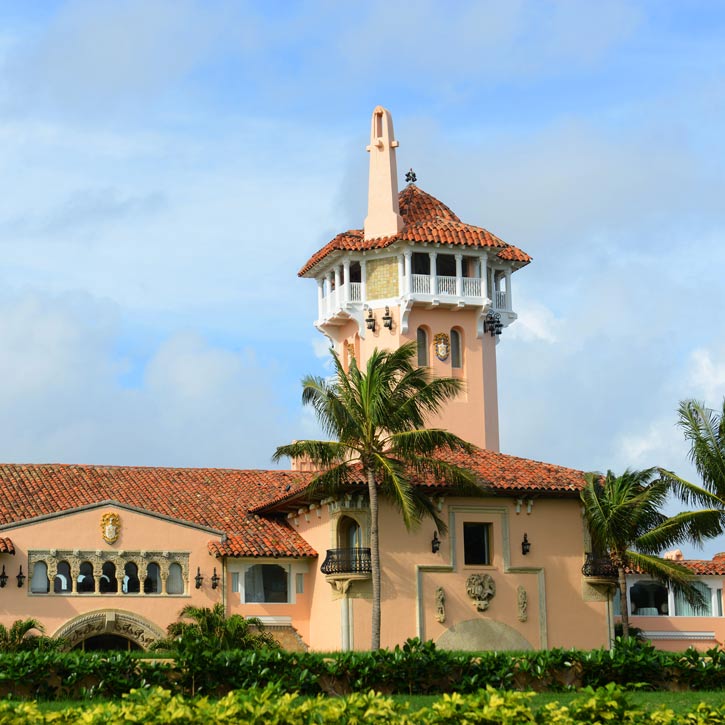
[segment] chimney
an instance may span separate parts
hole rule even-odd
[[[403,221],[399,211],[396,156],[395,151],[399,144],[394,138],[392,118],[390,112],[378,105],[373,112],[371,124],[371,136],[370,145],[365,148],[370,154],[368,205],[368,213],[364,223],[364,238],[371,239],[396,235],[403,227]]]

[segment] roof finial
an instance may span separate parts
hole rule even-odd
[[[404,224],[399,212],[397,169],[395,150],[399,144],[394,138],[392,118],[389,111],[378,105],[372,115],[370,144],[366,149],[370,154],[369,188],[368,199],[368,212],[364,225],[364,238],[370,239],[395,235],[403,228]]]
[[[417,181],[417,177],[415,173],[411,167],[410,170],[406,173],[405,178],[406,182],[410,184],[410,183],[414,183]]]

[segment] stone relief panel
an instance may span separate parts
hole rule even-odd
[[[154,624],[132,613],[112,610],[100,610],[79,616],[65,624],[55,633],[54,637],[65,639],[71,648],[82,641],[91,637],[103,634],[114,634],[122,636],[136,643],[146,650],[151,643],[164,636],[164,632]]]
[[[517,588],[517,617],[520,622],[526,622],[528,618],[528,598],[526,590],[521,584]]]
[[[467,594],[473,601],[477,611],[485,611],[489,608],[490,601],[495,595],[496,589],[494,579],[488,574],[471,574],[466,581],[466,590]]]
[[[436,620],[440,623],[444,623],[446,621],[445,600],[445,593],[443,587],[438,587],[435,592],[435,598],[436,612],[435,616]]]

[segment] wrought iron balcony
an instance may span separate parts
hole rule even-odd
[[[596,556],[591,553],[586,553],[585,563],[582,568],[582,574],[587,577],[602,578],[609,578],[616,579],[618,575],[617,568],[612,564],[611,559],[607,556]]]
[[[321,567],[321,572],[327,575],[351,574],[356,575],[371,575],[371,555],[370,548],[339,548],[327,550],[327,555]]]

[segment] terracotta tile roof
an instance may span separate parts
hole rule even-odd
[[[250,510],[264,502],[307,483],[311,474],[290,471],[266,470],[199,469],[48,464],[0,464],[0,525],[20,522],[27,519],[110,500],[156,513],[226,532],[230,541],[235,541],[239,555],[313,557],[317,554],[298,533],[286,524],[251,514]]]
[[[15,551],[13,543],[9,538],[0,537],[0,554],[6,553],[9,554],[14,555]]]
[[[475,473],[483,491],[493,494],[525,495],[529,494],[540,495],[558,495],[577,494],[585,485],[585,472],[578,470],[483,449],[476,448],[471,455],[459,453],[444,452],[440,457],[444,460],[469,469]],[[306,491],[306,485],[299,486],[259,506],[256,511],[286,510],[310,498]],[[416,483],[422,487],[439,491],[449,487],[430,476],[424,479],[418,479]],[[359,480],[353,485],[362,487],[366,486],[360,469]]]
[[[399,234],[387,237],[365,240],[363,230],[350,230],[339,234],[312,256],[300,270],[298,274],[303,277],[316,265],[334,251],[361,251],[385,248],[398,241],[440,243],[458,246],[483,247],[498,250],[497,256],[502,259],[526,264],[531,261],[531,257],[520,249],[503,241],[487,230],[473,225],[463,223],[451,209],[431,195],[423,191],[413,184],[409,184],[399,195],[400,212],[405,225]]]
[[[725,576],[725,553],[715,554],[712,560],[682,560],[678,562],[690,570],[697,575]]]

